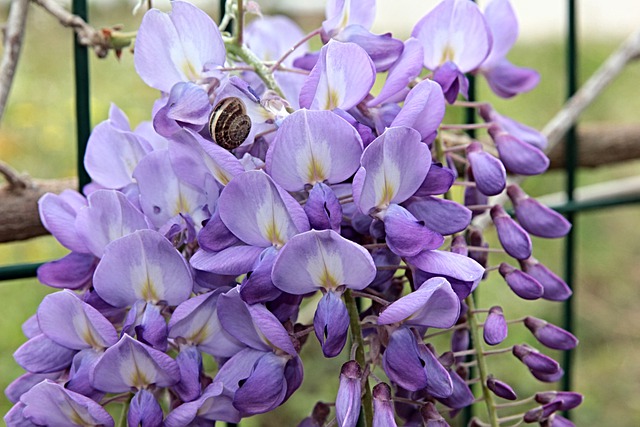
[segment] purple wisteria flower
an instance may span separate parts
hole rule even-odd
[[[160,92],[148,121],[132,127],[125,113],[112,104],[108,117],[91,134],[84,162],[93,181],[81,190],[43,195],[38,204],[43,226],[70,252],[61,259],[44,264],[37,273],[41,282],[60,290],[45,297],[34,315],[22,325],[26,341],[13,355],[25,372],[5,390],[14,406],[4,418],[7,425],[115,425],[109,412],[124,404],[118,424],[177,427],[232,423],[277,409],[302,386],[308,337],[315,334],[325,358],[341,358],[342,370],[332,378],[336,401],[310,401],[300,426],[320,427],[333,418],[339,426],[355,426],[361,416],[375,427],[393,427],[399,424],[443,427],[467,406],[493,404],[489,394],[516,401],[514,388],[490,375],[481,378],[472,366],[492,366],[493,356],[510,351],[542,382],[555,382],[565,373],[554,359],[527,345],[506,346],[508,324],[523,323],[543,346],[558,350],[573,349],[578,341],[570,332],[530,315],[516,322],[507,318],[505,301],[486,301],[490,309],[478,307],[473,291],[496,269],[519,298],[561,301],[572,296],[569,286],[535,258],[531,235],[552,239],[566,235],[572,227],[563,217],[507,182],[507,174],[536,175],[549,166],[543,134],[498,113],[486,102],[455,102],[459,95],[467,96],[467,73],[482,73],[497,94],[507,98],[535,87],[537,73],[511,65],[505,58],[517,35],[517,23],[509,0],[493,0],[483,12],[469,0],[445,0],[420,19],[407,40],[370,32],[375,18],[375,0],[328,0],[323,24],[306,35],[290,18],[262,16],[256,4],[240,0],[229,5],[222,23],[235,23],[233,33],[221,32],[211,18],[189,2],[172,1],[170,12],[148,10],[137,33],[134,65],[143,82]],[[524,400],[540,404],[513,419],[545,425],[572,425],[556,413],[576,407],[582,400],[578,393],[548,391]],[[490,138],[467,139],[468,124],[442,123],[458,107],[476,109]],[[486,231],[471,224],[473,216],[490,215],[502,249],[490,247]],[[492,197],[506,192],[514,206],[514,219]],[[519,262],[519,269],[505,262],[505,254]],[[259,15],[246,25],[243,13]],[[322,47],[309,52],[317,35]],[[483,379],[483,387],[469,387]]]

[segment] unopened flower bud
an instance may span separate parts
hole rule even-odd
[[[527,423],[541,422],[547,419],[554,413],[559,410],[561,406],[561,402],[557,401],[559,402],[554,402],[532,409],[525,413],[523,420]]]
[[[477,190],[483,194],[489,196],[496,195],[504,190],[506,183],[506,172],[502,162],[490,154],[483,151],[482,146],[479,142],[473,141],[467,148],[467,158],[471,167],[472,168]]]
[[[530,257],[532,252],[532,245],[531,240],[527,232],[507,214],[502,206],[496,205],[489,211],[495,227],[501,244],[507,253],[511,256],[517,259],[526,259]]]
[[[339,426],[344,427],[354,427],[357,423],[359,417],[361,404],[361,381],[363,374],[362,368],[356,361],[352,360],[343,364],[341,371],[339,388],[336,400],[336,416]]]
[[[502,342],[507,337],[508,331],[508,327],[503,314],[502,308],[498,306],[493,306],[490,310],[484,325],[483,332],[483,338],[488,345],[496,345]]]
[[[538,281],[528,274],[521,271],[513,267],[506,263],[502,263],[499,267],[499,271],[512,291],[521,298],[528,300],[534,300],[543,296],[544,292],[544,287]]]
[[[543,392],[536,393],[535,398],[536,402],[543,404],[546,404],[552,402],[559,401],[562,403],[559,410],[563,411],[567,411],[572,409],[580,405],[583,400],[583,396],[579,393],[575,392],[563,391],[549,391]]]
[[[515,345],[513,348],[513,354],[527,366],[531,371],[549,375],[557,373],[560,369],[558,362],[548,356],[541,353],[537,350],[525,344],[521,345]]]
[[[530,259],[520,261],[521,268],[528,274],[540,283],[544,289],[542,298],[553,301],[563,301],[567,299],[572,295],[572,291],[564,281],[545,266],[537,261],[534,257],[528,258]]]
[[[557,414],[553,414],[546,420],[540,423],[540,427],[575,427],[575,424],[569,420]]]
[[[532,375],[538,380],[542,382],[551,383],[559,381],[562,378],[564,374],[564,370],[560,367],[559,371],[552,374],[549,374],[543,373],[539,371],[531,371]]]
[[[420,408],[420,413],[422,417],[425,427],[449,427],[449,425],[438,411],[433,403],[428,402]]]
[[[489,246],[487,242],[485,242],[481,231],[477,229],[473,228],[468,232],[469,240],[469,244],[472,246],[483,247],[488,248]],[[488,262],[488,251],[479,251],[469,250],[469,256],[480,264],[481,266],[486,267]]]
[[[577,346],[578,342],[577,338],[569,332],[559,327],[537,318],[528,316],[524,320],[524,324],[533,334],[540,343],[550,348],[558,350],[569,350],[574,348]]]
[[[512,173],[523,175],[537,175],[546,171],[549,166],[549,159],[543,151],[536,147],[527,143],[504,131],[499,127],[494,125],[490,127],[488,131],[495,144],[502,162],[507,170]]]
[[[391,388],[385,383],[379,383],[373,387],[372,393],[373,399],[373,427],[396,427],[397,425],[395,421],[393,404],[391,396]]]
[[[502,398],[509,400],[516,400],[517,396],[513,389],[506,383],[502,381],[495,379],[493,375],[489,375],[487,379],[487,386],[493,393]]]
[[[510,184],[507,189],[507,193],[514,206],[516,218],[526,231],[536,236],[548,238],[557,238],[565,236],[571,228],[571,224],[560,214],[530,197],[516,184]]]

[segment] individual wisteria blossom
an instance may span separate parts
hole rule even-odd
[[[4,418],[8,426],[63,425],[115,425],[110,413],[122,413],[118,424],[177,427],[233,423],[275,410],[297,392],[312,364],[302,365],[313,334],[325,358],[334,358],[342,369],[325,380],[334,390],[309,401],[300,427],[320,427],[333,420],[341,426],[451,425],[470,406],[487,405],[490,415],[503,411],[492,395],[522,405],[521,414],[508,413],[513,421],[558,426],[573,425],[558,414],[582,403],[579,393],[545,390],[526,398],[518,381],[505,382],[492,376],[493,363],[522,363],[538,381],[557,382],[565,373],[557,361],[526,344],[509,345],[510,328],[526,327],[540,345],[556,350],[573,349],[579,341],[571,332],[529,315],[513,321],[502,295],[478,308],[474,293],[486,277],[498,277],[519,299],[565,301],[573,292],[566,283],[538,260],[531,236],[554,238],[565,236],[572,226],[558,213],[536,201],[515,184],[507,185],[507,175],[537,175],[548,169],[544,135],[498,112],[486,102],[454,102],[468,91],[467,73],[482,73],[498,96],[510,97],[533,88],[539,79],[535,71],[510,65],[506,57],[517,36],[517,22],[509,0],[493,0],[483,12],[469,0],[445,0],[417,20],[411,36],[405,40],[372,32],[376,1],[328,0],[325,20],[307,35],[290,18],[262,16],[257,3],[230,3],[223,24],[233,23],[234,33],[221,32],[214,21],[190,2],[173,1],[169,12],[152,9],[144,15],[136,39],[134,65],[143,82],[159,91],[149,120],[134,127],[115,104],[90,136],[84,164],[93,181],[81,190],[43,195],[38,204],[42,224],[69,253],[38,268],[38,280],[58,291],[45,297],[34,315],[23,324],[25,343],[14,352],[15,361],[26,371],[4,391],[14,405]],[[488,136],[470,140],[459,134],[470,127],[451,121],[460,106],[476,109]],[[482,213],[491,217],[498,239],[472,223]],[[505,193],[511,198],[515,217],[492,197]],[[472,420],[470,425],[498,427],[498,418]],[[315,36],[323,46],[311,52]]]

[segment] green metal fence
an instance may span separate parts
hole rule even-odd
[[[565,193],[567,202],[552,208],[563,213],[574,226],[565,239],[564,254],[564,276],[567,284],[576,292],[574,281],[577,255],[576,240],[577,227],[576,216],[581,212],[627,205],[640,202],[640,196],[629,196],[582,202],[575,200],[576,178],[578,167],[578,140],[575,126],[568,131],[565,139],[566,147],[566,165],[565,169],[566,181]],[[77,144],[78,155],[77,162],[77,171],[80,189],[91,180],[83,166],[83,156],[91,129],[90,122],[89,60],[87,47],[79,45],[74,33],[75,97]],[[577,0],[567,0],[566,47],[566,78],[567,98],[574,94],[578,87],[578,71]],[[41,263],[27,263],[0,267],[0,281],[34,277]],[[562,386],[564,390],[572,389],[573,365],[573,351],[564,354],[563,367],[566,373],[564,377]],[[573,297],[563,305],[564,328],[570,331],[574,331],[574,318]],[[72,12],[88,21],[87,0],[72,0]],[[475,110],[469,109],[467,119],[470,123],[475,121]],[[470,96],[474,97],[475,87],[472,79],[470,87]],[[225,0],[220,0],[220,11],[224,10]]]

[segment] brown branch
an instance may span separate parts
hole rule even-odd
[[[8,17],[4,31],[4,51],[0,65],[0,120],[1,120],[5,109],[20,55],[29,3],[29,0],[13,0],[11,5]]]
[[[77,188],[77,178],[68,178],[56,180],[33,180],[23,177],[19,180],[25,187],[19,188],[8,185],[0,188],[0,214],[2,218],[0,222],[0,243],[22,240],[43,235],[47,233],[40,221],[37,203],[40,197],[47,192],[58,193],[70,188]]]
[[[58,19],[61,25],[72,29],[76,32],[79,43],[84,46],[91,47],[99,58],[105,58],[111,48],[115,50],[117,54],[123,48],[129,45],[135,36],[135,33],[122,33],[118,31],[120,27],[107,28],[98,30],[90,25],[80,17],[69,12],[54,0],[31,0],[40,6],[53,16]]]

